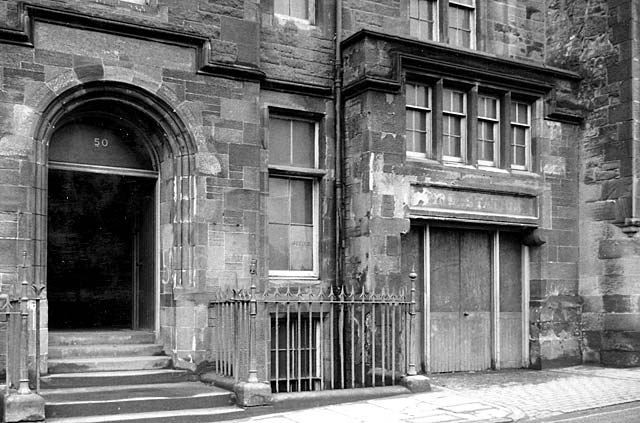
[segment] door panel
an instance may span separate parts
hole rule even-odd
[[[138,321],[140,329],[154,329],[155,307],[155,244],[154,240],[155,236],[155,205],[151,196],[146,196],[141,215],[139,242],[139,261],[138,265],[139,281],[139,294]]]
[[[431,349],[430,372],[446,372],[463,370],[461,366],[460,353],[462,347],[460,343],[460,324],[459,313],[443,312],[431,312],[430,324],[431,328],[430,341]]]
[[[459,232],[440,229],[432,229],[430,235],[431,247],[430,251],[431,255],[431,312],[444,312],[459,313],[460,305],[460,263]]]
[[[500,332],[500,368],[517,368],[522,366],[522,268],[521,261],[522,251],[521,242],[517,233],[500,232],[500,259],[500,312],[499,316]]]
[[[443,372],[487,369],[491,367],[491,290],[492,278],[490,233],[481,231],[463,231],[452,229],[433,228],[430,233],[431,292],[431,358],[430,369],[434,372]]]
[[[430,338],[430,371],[435,372],[440,372],[460,370],[460,276],[459,233],[445,229],[433,228],[430,233],[430,261],[431,265],[430,284],[431,331]]]
[[[461,339],[464,346],[461,352],[461,367],[465,370],[483,370],[491,367],[491,307],[492,265],[490,233],[479,231],[460,232],[460,253]]]

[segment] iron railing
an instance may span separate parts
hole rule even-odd
[[[392,293],[387,290],[378,292],[350,289],[290,288],[272,289],[258,294],[255,286],[248,290],[219,291],[209,306],[209,333],[210,355],[208,359],[210,369],[220,376],[233,378],[237,382],[249,375],[249,380],[270,382],[272,392],[288,392],[384,386],[397,384],[403,375],[414,373],[410,360],[412,314],[415,310],[414,290]]]

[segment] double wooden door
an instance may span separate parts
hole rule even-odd
[[[480,231],[461,231],[434,228],[430,232],[431,271],[430,320],[431,372],[437,372],[487,369],[491,367],[491,327],[492,269],[490,232]]]
[[[417,291],[421,299],[418,304],[420,344],[418,353],[422,358],[422,369],[431,372],[469,371],[493,368],[513,368],[522,366],[525,353],[526,328],[523,318],[523,250],[519,233],[511,232],[430,226],[412,226],[411,231],[403,238],[402,255],[402,272],[407,275],[414,267],[418,275]]]

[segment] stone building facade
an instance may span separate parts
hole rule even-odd
[[[3,293],[16,296],[23,278],[45,286],[42,321],[45,364],[48,331],[75,328],[130,328],[153,331],[177,367],[195,368],[207,361],[211,341],[207,336],[207,304],[219,289],[283,287],[363,287],[371,292],[405,285],[410,271],[417,271],[418,363],[422,372],[564,365],[585,361],[619,365],[638,364],[640,245],[638,241],[638,85],[636,52],[640,11],[632,0],[564,1],[526,0],[319,0],[303,2],[276,0],[179,1],[151,0],[32,0],[0,3],[0,286]],[[253,260],[258,265],[255,281],[250,272]]]

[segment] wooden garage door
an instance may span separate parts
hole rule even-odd
[[[486,231],[449,229],[432,227],[430,233],[430,281],[431,285],[430,306],[430,349],[430,371],[435,372],[482,370],[491,368],[491,316],[492,280],[491,233]]]

